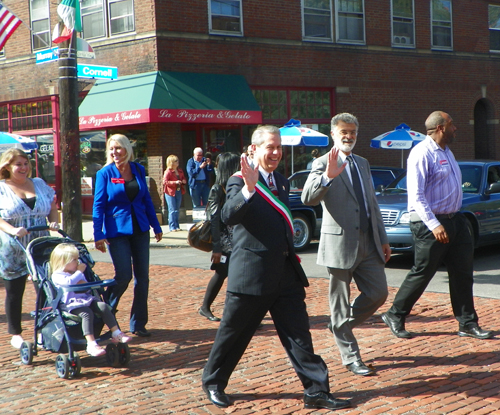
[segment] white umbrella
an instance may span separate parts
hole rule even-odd
[[[4,152],[11,148],[16,148],[21,149],[26,151],[30,151],[36,149],[37,149],[37,145],[35,141],[30,138],[22,136],[15,134],[4,132],[0,132],[0,152]]]
[[[301,126],[301,122],[298,120],[292,119],[280,128],[280,132],[282,145],[295,146],[301,145],[304,146],[324,147],[329,145],[329,137],[315,130]],[[293,148],[292,149],[292,174],[294,173]]]
[[[425,139],[426,135],[416,131],[411,130],[409,126],[403,123],[398,126],[393,130],[380,135],[371,140],[370,147],[375,148],[380,148],[401,150],[401,167],[403,167],[403,150],[410,149]]]

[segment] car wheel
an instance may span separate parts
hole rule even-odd
[[[309,246],[312,236],[312,228],[310,223],[307,217],[300,213],[294,213],[293,220],[293,240],[294,246],[296,251],[300,251],[305,250]]]

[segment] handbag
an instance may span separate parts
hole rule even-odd
[[[207,219],[196,223],[189,229],[187,237],[188,244],[192,247],[201,250],[205,252],[210,252],[213,250],[211,228],[211,220]]]

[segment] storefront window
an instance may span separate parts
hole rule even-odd
[[[134,153],[134,158],[130,160],[137,162],[145,167],[146,171],[146,175],[148,175],[147,141],[147,137],[146,130],[134,129],[128,130],[109,130],[107,136],[108,138],[114,134],[122,134],[126,136],[130,141],[132,145]]]
[[[56,175],[55,171],[53,135],[51,133],[46,135],[40,135],[32,137],[36,140],[38,147],[34,166],[35,170],[32,175],[35,176],[40,177],[48,184],[55,187],[56,179]]]
[[[4,106],[0,106],[0,131],[8,132],[8,108],[5,104]]]
[[[50,129],[53,127],[52,122],[52,104],[50,100],[43,101],[31,102],[11,105],[12,117],[12,130],[15,131],[45,129]],[[2,117],[0,111],[0,118]]]
[[[90,196],[94,194],[95,186],[95,180],[98,169],[99,171],[106,163],[106,156],[105,152],[106,144],[106,136],[105,131],[94,131],[90,132],[80,132],[80,159],[82,187],[82,196]]]

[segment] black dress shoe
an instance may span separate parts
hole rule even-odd
[[[213,404],[219,407],[224,408],[228,407],[232,405],[232,403],[228,395],[223,391],[207,389],[204,385],[202,387],[208,398]]]
[[[211,321],[221,321],[221,319],[213,315],[208,314],[204,312],[200,307],[198,310],[198,312],[199,314],[204,317]]]
[[[352,406],[349,400],[336,399],[329,393],[322,392],[318,392],[313,394],[304,394],[303,402],[306,409],[329,409],[333,410],[345,408]]]
[[[151,336],[151,332],[144,328],[144,329],[137,330],[132,333],[140,337],[149,337]]]
[[[359,360],[357,361],[347,365],[346,366],[347,369],[356,375],[365,376],[369,376],[375,374],[375,370],[372,369],[366,366],[362,361],[363,360]]]
[[[411,333],[405,330],[404,323],[402,325],[401,323],[396,321],[390,317],[387,313],[383,313],[381,317],[385,324],[389,327],[391,331],[396,337],[401,338],[412,338],[412,337]]]
[[[494,332],[490,331],[482,330],[479,326],[475,326],[475,327],[466,328],[462,328],[458,330],[458,335],[462,337],[473,337],[479,339],[488,339],[492,337]]]

